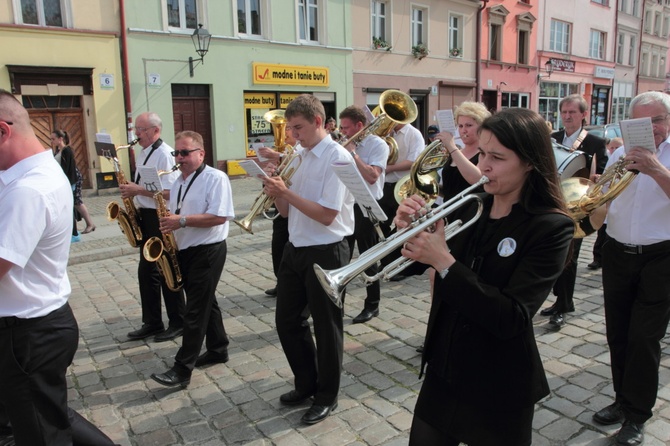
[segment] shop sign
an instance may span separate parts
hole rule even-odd
[[[276,93],[262,93],[244,93],[244,104],[245,108],[257,108],[272,109],[276,108]]]
[[[576,65],[575,61],[568,60],[562,59],[551,58],[550,61],[552,65],[553,72],[569,72],[574,73],[575,71]]]
[[[290,102],[302,93],[281,93],[280,96],[279,103],[280,101],[279,108],[286,108]]]
[[[614,79],[615,75],[615,71],[614,68],[598,66],[596,66],[595,69],[594,73],[594,77],[601,78],[610,79]]]
[[[260,84],[287,85],[318,86],[324,87],[329,86],[329,69],[326,67],[279,64],[272,64],[255,62],[252,64],[253,76],[253,84]]]
[[[250,126],[250,134],[254,135],[263,134],[267,134],[271,132],[271,127],[270,123],[265,120],[264,117],[266,110],[252,109],[250,112],[251,125]]]

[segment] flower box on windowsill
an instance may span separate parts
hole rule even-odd
[[[392,48],[390,44],[384,40],[379,38],[374,37],[373,40],[372,45],[373,49],[380,49],[388,51],[390,51]]]
[[[412,55],[416,58],[420,60],[427,56],[429,54],[429,50],[427,48],[424,44],[419,44],[412,47]]]
[[[462,50],[459,48],[452,48],[449,53],[450,57],[455,58],[462,58]]]

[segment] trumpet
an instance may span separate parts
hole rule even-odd
[[[143,237],[141,229],[139,225],[139,214],[135,206],[132,198],[122,198],[125,210],[115,201],[108,203],[106,210],[108,221],[116,220],[129,243],[133,247],[137,247],[141,244]],[[117,158],[106,157],[113,162],[118,185],[129,184]],[[126,149],[130,150],[139,140],[137,137],[127,145],[118,147],[115,150]]]
[[[341,268],[330,270],[324,270],[318,264],[313,265],[318,280],[333,303],[340,309],[343,305],[343,295],[346,285],[357,276],[362,274],[365,282],[370,283],[381,279],[388,280],[402,271],[412,264],[415,260],[401,257],[388,265],[377,274],[373,276],[365,275],[364,271],[403,245],[408,241],[423,231],[433,229],[437,222],[472,201],[477,202],[477,210],[475,215],[465,222],[461,220],[456,220],[445,226],[445,240],[448,240],[472,225],[478,220],[483,211],[483,202],[481,197],[470,193],[489,181],[486,176],[482,176],[479,181],[465,189],[459,194],[435,208],[431,209],[424,215],[417,218],[407,227],[397,232],[387,239],[361,254],[356,260]]]

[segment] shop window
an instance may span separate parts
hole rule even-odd
[[[21,0],[17,3],[20,10],[17,16],[19,23],[43,26],[60,27],[67,27],[64,18],[64,12],[69,5],[68,0]]]
[[[501,108],[529,108],[529,94],[525,93],[520,93],[503,92],[501,95]]]

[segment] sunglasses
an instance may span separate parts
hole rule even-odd
[[[189,154],[196,151],[200,150],[202,149],[197,148],[196,149],[188,150],[187,149],[181,150],[176,150],[171,153],[173,157],[175,157],[180,156],[185,157],[189,156]]]

